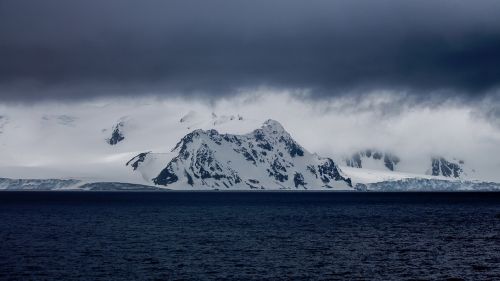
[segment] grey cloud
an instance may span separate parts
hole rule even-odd
[[[367,1],[283,1],[196,0],[170,1],[43,1],[5,0],[0,2],[0,98],[5,101],[35,101],[43,99],[77,99],[108,95],[137,95],[152,94],[218,97],[233,94],[236,89],[266,86],[287,89],[309,89],[315,97],[368,92],[379,89],[401,90],[421,101],[437,95],[444,98],[481,99],[500,85],[500,2],[487,0],[473,1]]]

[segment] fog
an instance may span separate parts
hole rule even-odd
[[[442,156],[451,159],[463,160],[470,169],[476,170],[474,178],[499,181],[500,156],[500,129],[485,113],[485,104],[476,103],[468,105],[460,102],[447,102],[439,104],[416,103],[404,98],[404,92],[373,92],[362,97],[335,97],[328,99],[313,99],[307,91],[288,91],[262,88],[251,92],[242,91],[232,96],[211,101],[193,99],[148,97],[132,98],[103,98],[74,102],[43,102],[34,104],[0,105],[0,148],[2,155],[0,162],[0,177],[72,177],[105,180],[125,180],[134,181],[136,176],[125,165],[126,161],[136,154],[143,151],[169,152],[183,135],[197,128],[214,128],[223,133],[247,133],[260,126],[263,121],[270,118],[279,121],[301,145],[311,152],[334,158],[341,166],[343,158],[360,149],[372,148],[394,153],[402,159],[397,170],[424,174],[431,156]],[[124,121],[125,140],[113,146],[106,143],[112,128],[119,121]],[[241,115],[244,119],[223,122],[213,125],[212,112],[219,116]],[[180,119],[190,111],[196,112],[196,122],[179,123]]]

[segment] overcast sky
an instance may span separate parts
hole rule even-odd
[[[407,162],[426,164],[432,154],[461,159],[489,179],[498,174],[500,163],[493,155],[500,155],[500,0],[311,0],[307,1],[285,0],[136,0],[46,0],[42,1],[0,0],[0,151],[4,156],[0,166],[18,165],[23,174],[25,168],[38,164],[64,168],[72,163],[79,170],[85,161],[92,171],[104,170],[94,164],[99,158],[105,163],[112,158],[123,169],[124,152],[148,151],[154,148],[170,149],[186,131],[178,130],[180,118],[192,109],[210,117],[211,111],[220,114],[242,114],[248,120],[258,120],[246,130],[258,127],[261,121],[271,117],[280,121],[305,148],[326,156],[341,157],[359,149],[374,148],[394,152]],[[106,145],[103,130],[108,130],[125,117],[137,126],[121,152]],[[62,120],[72,120],[71,126],[61,125]]]
[[[266,87],[281,90],[306,90],[315,98],[361,94],[381,90],[405,93],[413,100],[447,100],[451,98],[469,102],[490,99],[498,105],[497,91],[500,81],[500,1],[424,0],[296,1],[292,0],[254,1],[227,0],[131,1],[126,0],[88,1],[46,0],[42,1],[0,0],[0,99],[6,102],[37,102],[41,100],[77,100],[106,96],[144,95],[205,97],[210,99],[231,96],[243,89]],[[497,117],[500,113],[493,108],[489,114]]]

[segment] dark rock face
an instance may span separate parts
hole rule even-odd
[[[289,153],[291,157],[302,156],[304,155],[304,151],[303,150],[296,142],[289,138],[281,137],[280,140],[280,142],[284,142]]]
[[[363,158],[371,158],[375,160],[384,160],[384,165],[388,170],[394,171],[396,166],[400,161],[399,157],[391,153],[378,151],[371,149],[365,149],[367,150],[360,151],[355,153],[349,158],[345,160],[347,166],[352,167],[359,168],[363,168]]]
[[[316,172],[316,167],[312,165],[308,165],[307,168],[307,170],[317,178],[318,178],[317,171]]]
[[[254,179],[249,179],[248,181],[253,184],[259,184],[259,181]]]
[[[144,162],[145,159],[148,154],[152,152],[143,152],[145,153],[141,153],[129,160],[126,164],[126,166],[130,166],[129,165],[134,169],[132,170],[137,170],[138,167],[140,163]]]
[[[110,138],[107,139],[107,143],[111,145],[115,145],[124,140],[125,138],[124,134],[123,134],[122,130],[124,126],[124,122],[118,122],[113,128],[113,130]]]
[[[351,180],[348,177],[347,179],[342,176],[341,175],[338,168],[331,158],[327,158],[325,162],[322,164],[318,166],[318,169],[319,175],[321,179],[325,184],[330,182],[330,180],[334,180],[336,181],[343,180],[350,186],[352,186]]]
[[[305,189],[306,184],[304,180],[304,178],[302,174],[297,172],[296,172],[294,176],[294,184],[296,188],[300,186],[304,187]]]
[[[460,160],[458,164],[456,163],[450,162],[445,159],[446,158],[440,157],[433,157],[431,161],[431,174],[434,176],[438,176],[451,177],[458,178],[462,174],[463,170],[461,166],[464,162],[465,161]]]
[[[275,158],[275,159],[270,166],[270,169],[267,170],[270,176],[272,176],[277,180],[281,182],[284,182],[288,180],[288,175],[285,173],[287,172],[286,168],[282,163],[279,158]]]
[[[378,160],[382,159],[382,153],[378,151],[374,151],[376,152],[373,152],[373,159]]]
[[[188,183],[189,185],[193,186],[194,184],[194,182],[192,177],[185,169],[185,176],[187,177]]]
[[[153,182],[158,185],[166,185],[174,183],[178,181],[178,178],[176,174],[172,171],[171,167],[166,167],[168,168],[163,169],[157,177],[153,179]]]
[[[394,171],[395,167],[400,161],[399,157],[398,157],[395,155],[388,153],[387,152],[384,156],[384,164],[389,170]]]
[[[245,181],[245,184],[252,189],[264,189],[264,187],[260,185],[260,181],[253,179],[247,179],[249,180]]]
[[[362,168],[362,163],[360,153],[354,153],[350,159],[346,159],[346,165],[350,167],[361,168]]]
[[[213,150],[205,143],[203,143],[192,153],[189,148],[194,139],[200,137],[204,134],[202,130],[196,130],[184,137],[176,146],[172,151],[179,150],[179,154],[168,163],[167,167],[163,169],[157,177],[153,179],[154,183],[160,185],[166,185],[174,183],[178,181],[179,177],[173,172],[175,167],[181,166],[183,162],[187,161],[189,163],[188,167],[184,171],[184,175],[191,186],[194,185],[193,177],[200,180],[213,179],[217,180],[226,179],[230,185],[241,182],[241,178],[230,168],[226,167],[221,163],[215,159]],[[221,145],[221,138],[217,131],[211,130],[207,133],[216,144]],[[230,170],[230,173],[225,173],[226,170]]]

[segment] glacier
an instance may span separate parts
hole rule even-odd
[[[74,179],[20,179],[0,178],[0,190],[5,191],[23,191],[21,190],[30,191],[146,191],[163,190],[156,187],[132,183],[112,182],[90,182]]]
[[[500,190],[500,184],[492,182],[483,182],[477,181],[457,180],[432,179],[422,178],[407,178],[398,180],[386,181],[365,184],[361,183],[356,184],[354,188],[359,191],[399,192],[404,191],[470,191],[496,191]]]

